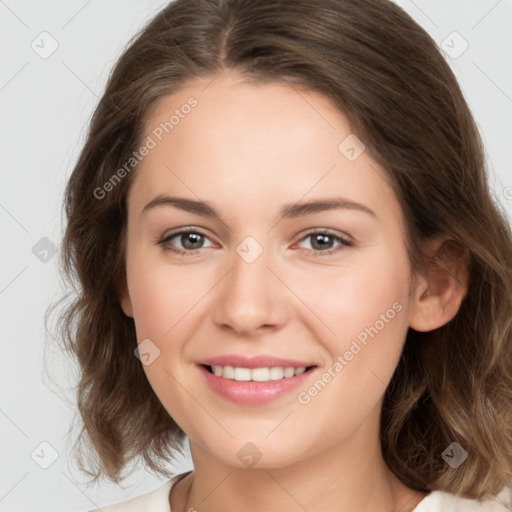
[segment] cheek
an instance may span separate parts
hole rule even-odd
[[[166,277],[157,273],[154,268],[143,268],[136,270],[133,274],[131,285],[131,291],[134,319],[139,340],[143,338],[157,339],[162,337],[167,330],[171,327],[172,313],[175,309],[178,303],[175,292],[168,285]]]
[[[195,306],[208,289],[208,285],[200,272],[191,272],[182,267],[165,263],[165,257],[161,255],[157,258],[151,258],[142,251],[132,253],[132,258],[127,262],[128,280],[138,338],[146,337],[164,341],[175,327],[186,321]]]
[[[407,296],[408,290],[407,267],[398,261],[392,264],[390,259],[388,264],[353,266],[325,279],[318,285],[313,308],[320,313],[321,319],[331,329],[319,328],[315,333],[329,354],[330,362],[310,388],[303,389],[299,400],[303,414],[317,418],[319,436],[325,436],[325,431],[330,432],[330,441],[349,434],[362,423],[367,415],[377,407],[398,363],[408,326],[407,316],[408,309]],[[330,412],[325,413],[327,404],[331,406]]]
[[[354,258],[354,263],[341,267],[318,281],[318,275],[309,305],[322,320],[322,326],[316,330],[316,335],[329,354],[331,360],[325,380],[329,381],[321,399],[315,402],[319,408],[323,400],[332,403],[342,404],[360,420],[379,400],[393,374],[399,359],[408,327],[409,264],[406,253],[382,247],[363,259]],[[338,428],[333,424],[332,429]]]
[[[190,338],[197,323],[195,318],[201,298],[209,288],[203,276],[196,273],[184,271],[183,267],[167,265],[164,259],[148,261],[148,254],[132,252],[132,259],[127,262],[130,293],[132,301],[134,319],[138,342],[148,339],[158,347],[158,352],[151,352],[157,355],[152,363],[142,366],[149,382],[159,399],[179,424],[186,418],[187,405],[186,398],[177,382],[185,382],[186,378],[182,364],[182,358],[186,340]]]
[[[317,315],[328,329],[331,350],[338,351],[346,349],[347,343],[361,334],[360,338],[364,339],[365,329],[375,325],[380,333],[396,331],[403,331],[408,292],[408,267],[405,261],[398,260],[394,262],[390,257],[387,261],[378,255],[371,261],[360,262],[341,267],[330,273],[323,276],[303,276],[301,287],[309,290],[307,297],[308,305]]]

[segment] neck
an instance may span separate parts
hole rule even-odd
[[[382,456],[378,439],[373,443],[368,443],[368,432],[358,431],[349,442],[335,446],[309,457],[285,466],[268,468],[242,468],[224,463],[196,443],[190,442],[191,453],[194,464],[194,471],[176,485],[176,492],[171,498],[171,510],[178,512],[194,510],[202,512],[221,512],[241,510],[252,512],[264,510],[268,512],[295,512],[301,509],[313,512],[324,510],[344,510],[367,512],[378,510],[384,512],[411,512],[426,495],[405,486],[388,468]]]

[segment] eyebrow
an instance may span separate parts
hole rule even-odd
[[[373,210],[363,204],[340,197],[334,198],[324,198],[313,200],[306,202],[300,202],[284,205],[279,214],[281,220],[286,219],[295,218],[329,210],[338,209],[343,209],[363,212],[376,218],[377,216]],[[171,206],[182,210],[209,218],[217,219],[224,223],[220,215],[211,204],[203,201],[199,201],[181,197],[163,195],[159,195],[144,206],[141,215],[154,208],[162,206]]]

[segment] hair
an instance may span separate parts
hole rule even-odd
[[[125,280],[126,198],[136,167],[99,200],[95,194],[140,147],[148,114],[159,99],[183,88],[190,79],[212,77],[232,69],[254,83],[286,83],[325,95],[346,116],[355,135],[363,141],[370,156],[384,168],[405,218],[406,244],[412,271],[425,275],[434,264],[446,269],[438,254],[432,256],[427,250],[428,241],[441,236],[464,248],[470,270],[469,289],[454,319],[429,333],[408,329],[402,355],[385,393],[380,428],[382,452],[387,465],[405,485],[420,491],[442,490],[478,500],[495,495],[512,482],[512,233],[507,217],[489,190],[482,139],[452,70],[430,36],[401,8],[387,0],[176,0],[159,12],[129,43],[111,73],[105,91],[91,119],[87,140],[66,185],[64,206],[67,220],[61,251],[60,271],[74,288],[73,299],[59,315],[59,343],[79,366],[76,395],[81,424],[76,448],[81,469],[97,480],[101,475],[119,483],[125,464],[140,456],[151,470],[170,476],[163,462],[170,462],[187,437],[158,400],[134,351],[137,345],[134,321],[120,307],[119,291]],[[455,471],[442,459],[442,452],[454,441],[468,451],[468,458]]]

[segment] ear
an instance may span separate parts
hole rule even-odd
[[[133,318],[133,312],[132,303],[129,295],[126,278],[123,278],[122,282],[118,287],[118,295],[121,307],[126,316]]]
[[[430,244],[430,251],[435,253],[429,260],[428,277],[421,276],[416,283],[410,313],[410,327],[417,331],[424,332],[433,330],[444,325],[454,318],[458,311],[463,300],[467,294],[470,276],[470,261],[469,250],[458,242],[452,239],[437,240]]]

